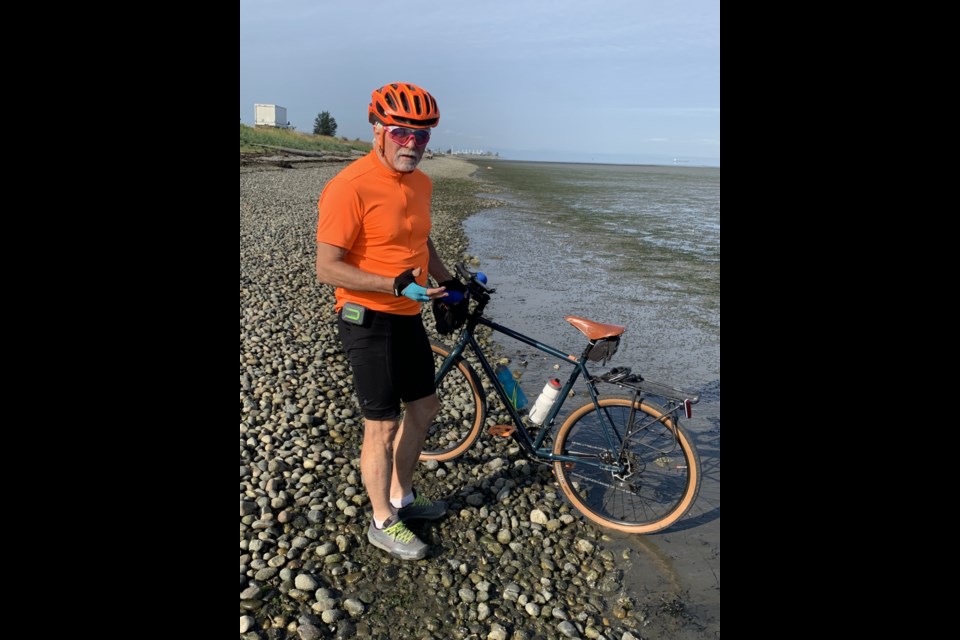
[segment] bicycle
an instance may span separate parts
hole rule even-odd
[[[615,353],[626,327],[600,323],[574,316],[564,317],[590,341],[578,358],[490,320],[482,315],[496,289],[488,287],[484,274],[471,272],[461,262],[455,268],[474,304],[452,348],[433,340],[437,392],[442,408],[429,429],[420,460],[449,461],[463,454],[477,441],[486,422],[486,394],[479,375],[465,356],[468,346],[511,417],[513,425],[492,425],[489,434],[513,438],[530,458],[551,464],[561,489],[577,510],[600,526],[635,534],[655,533],[672,525],[686,514],[695,501],[701,484],[700,457],[687,430],[680,425],[680,411],[688,420],[700,396],[644,379],[623,366],[596,377],[588,371],[587,362],[607,362]],[[542,424],[535,433],[526,424],[498,378],[474,333],[480,325],[519,341],[574,367]],[[591,400],[568,415],[553,435],[555,422],[579,377],[583,376]],[[598,384],[615,386],[627,394],[599,395]],[[662,406],[647,400],[651,395],[663,400]],[[552,447],[545,446],[552,436]]]

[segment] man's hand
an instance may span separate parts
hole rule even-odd
[[[466,286],[458,279],[451,279],[438,283],[445,289],[445,296],[440,298],[441,301],[451,305],[462,302],[466,296],[467,290]]]
[[[436,298],[443,297],[447,291],[443,287],[427,289],[416,283],[415,278],[421,274],[422,270],[420,267],[413,269],[409,269],[395,278],[393,287],[394,295],[407,297],[417,302],[426,302]]]

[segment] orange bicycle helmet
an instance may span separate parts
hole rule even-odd
[[[436,101],[430,93],[415,85],[407,83],[392,83],[372,91],[372,100],[368,108],[370,124],[380,123],[387,126],[393,125],[414,128],[429,128],[436,127],[439,121],[439,111]]]

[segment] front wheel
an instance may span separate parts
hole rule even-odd
[[[665,413],[664,409],[644,400],[634,402],[633,398],[608,396],[599,398],[599,410],[592,402],[574,411],[561,426],[556,437],[553,453],[579,459],[575,462],[555,462],[554,467],[561,489],[579,511],[599,525],[628,533],[643,534],[660,531],[672,525],[687,513],[698,495],[701,479],[701,470],[699,456],[688,432]],[[604,463],[620,468],[617,472],[603,470],[591,463]],[[600,411],[614,441],[614,451],[608,443]]]
[[[479,377],[470,365],[462,358],[458,358],[451,369],[441,378],[436,379],[436,393],[441,406],[438,414],[429,427],[420,459],[443,461],[450,460],[463,454],[478,438],[485,420],[485,396]],[[441,343],[431,342],[435,371],[439,372],[443,363],[450,354],[450,349]]]

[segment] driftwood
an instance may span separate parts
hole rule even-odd
[[[279,151],[277,155],[257,154],[240,154],[240,166],[259,165],[271,165],[283,168],[291,168],[295,165],[301,165],[320,162],[345,162],[354,160],[363,152],[355,152],[351,155],[342,155],[325,152],[314,152],[262,144],[256,144],[256,146]],[[289,157],[291,156],[305,156],[303,157]]]
[[[331,154],[324,152],[318,152],[295,149],[256,143],[249,143],[253,146],[257,146],[265,148],[277,150],[285,154],[290,155],[313,157],[325,157],[331,155]]]

